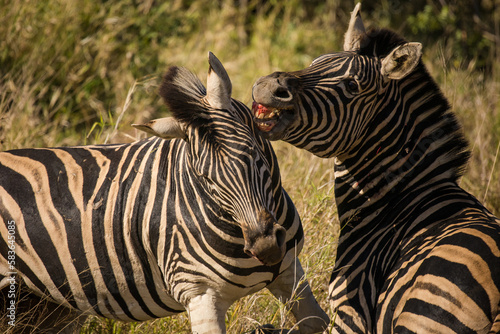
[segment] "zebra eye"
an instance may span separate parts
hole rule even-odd
[[[353,79],[348,79],[346,82],[346,87],[348,91],[352,94],[355,94],[359,93],[359,87],[357,82]]]

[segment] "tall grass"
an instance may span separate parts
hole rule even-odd
[[[250,0],[232,1],[173,0],[164,3],[151,0],[81,1],[64,0],[30,1],[0,1],[0,135],[0,149],[131,141],[139,135],[128,124],[165,116],[167,112],[157,95],[157,87],[163,72],[171,65],[187,66],[205,81],[207,68],[207,51],[213,51],[224,64],[233,82],[233,97],[250,104],[252,83],[259,77],[277,70],[293,70],[305,67],[318,55],[341,49],[343,35],[353,3],[332,0],[313,2],[293,0],[287,2]],[[462,122],[473,153],[469,167],[460,184],[481,200],[496,214],[500,215],[500,164],[497,150],[500,140],[499,76],[476,70],[473,62],[465,61],[459,65],[446,63],[453,51],[443,42],[424,46],[424,58]],[[333,195],[333,161],[320,159],[279,141],[274,144],[280,163],[284,185],[301,214],[306,235],[306,244],[300,257],[314,292],[322,307],[328,310],[327,287],[334,260],[339,227]],[[283,306],[265,290],[234,303],[225,320],[230,333],[248,332],[259,324],[269,323],[293,326],[293,321]],[[186,313],[177,316],[148,322],[126,324],[98,318],[89,319],[82,333],[148,333],[155,332],[188,333],[190,328]],[[369,26],[371,17],[390,17],[391,12],[380,15],[363,14]]]

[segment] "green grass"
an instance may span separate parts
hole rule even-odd
[[[175,0],[166,2],[117,0],[104,2],[92,1],[51,0],[38,2],[0,0],[0,150],[27,147],[37,147],[133,141],[139,135],[130,125],[166,115],[167,111],[158,97],[157,89],[161,76],[171,64],[185,66],[193,71],[204,81],[206,77],[208,51],[214,52],[227,69],[233,83],[233,97],[251,105],[251,88],[256,79],[277,70],[296,70],[307,66],[316,56],[341,49],[342,39],[353,4],[335,0],[306,2],[294,0],[281,4],[277,1],[228,1]],[[500,163],[497,151],[500,140],[499,68],[493,67],[489,73],[479,70],[472,59],[449,63],[454,51],[444,40],[437,40],[434,44],[424,45],[424,60],[442,88],[464,126],[465,133],[471,144],[473,155],[461,185],[481,200],[496,214],[500,215]],[[306,235],[306,243],[300,258],[316,297],[324,309],[328,309],[327,295],[328,283],[334,262],[339,225],[333,195],[333,160],[320,159],[279,141],[274,146],[280,161],[283,183],[301,214]],[[236,302],[227,313],[226,321],[229,333],[246,332],[263,323],[293,325],[293,319],[282,305],[264,290]],[[190,328],[186,313],[177,316],[148,322],[126,324],[98,318],[90,319],[82,333],[148,333],[157,332],[188,333]],[[365,22],[371,25],[373,16],[388,23],[399,14],[386,11],[363,15]],[[386,8],[389,2],[381,1]]]

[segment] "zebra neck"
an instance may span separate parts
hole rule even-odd
[[[377,120],[373,123],[379,125],[356,153],[345,159],[336,159],[335,168],[335,194],[341,224],[349,231],[349,226],[368,224],[377,219],[378,212],[388,206],[393,206],[406,196],[415,196],[421,189],[442,184],[456,183],[462,172],[469,156],[466,142],[454,115],[449,112],[447,102],[438,91],[431,95],[417,101],[405,106],[406,110],[395,110],[383,114],[398,118],[397,122]],[[398,122],[405,125],[395,128],[388,128]]]

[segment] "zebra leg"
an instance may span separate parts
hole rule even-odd
[[[192,332],[194,334],[226,334],[225,321],[225,314],[230,305],[228,302],[222,301],[209,291],[207,293],[191,298],[186,309],[188,313],[190,320]]]
[[[305,277],[304,271],[297,257],[296,262],[279,275],[277,279],[267,287],[274,296],[284,302],[291,303],[291,309],[298,323],[299,333],[314,333],[323,332],[327,327],[330,321],[328,316],[319,305],[316,300]]]

